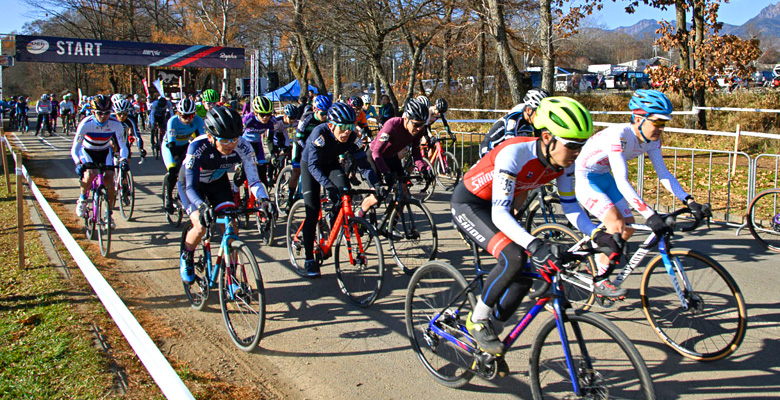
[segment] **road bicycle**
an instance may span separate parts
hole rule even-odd
[[[68,112],[70,113],[64,114],[60,117],[62,117],[63,132],[67,137],[71,131],[75,134],[76,128],[74,117],[72,112]]]
[[[17,121],[16,125],[19,133],[25,133],[29,132],[29,122],[27,113],[23,114],[17,113]]]
[[[133,175],[129,168],[126,169],[118,168],[119,173],[115,180],[115,187],[121,216],[124,220],[129,221],[133,214],[135,199],[135,188]]]
[[[554,185],[543,185],[531,191],[528,197],[519,209],[517,213],[518,220],[521,221],[526,231],[531,232],[538,226],[550,223],[555,223],[572,227],[565,214],[561,206],[560,199]]]
[[[163,178],[162,183],[162,191],[163,211],[165,212],[167,221],[175,227],[178,227],[181,223],[184,212],[178,188],[179,188],[178,182],[173,188],[172,194],[173,210],[172,212],[168,212],[168,208],[166,202],[169,184],[168,179],[170,172],[167,172]]]
[[[273,245],[274,235],[274,228],[276,224],[277,214],[276,210],[270,215],[259,209],[260,203],[250,189],[250,188],[243,172],[243,168],[240,164],[236,170],[236,175],[244,177],[239,187],[239,192],[235,194],[237,195],[236,204],[239,204],[242,208],[259,210],[254,215],[258,232],[264,245],[269,246]],[[243,219],[239,219],[239,224],[248,228],[249,222],[249,213],[246,213]]]
[[[567,299],[560,275],[555,276],[528,296],[535,303],[503,339],[505,355],[537,315],[546,309],[554,315],[538,328],[531,347],[529,377],[533,399],[552,398],[575,398],[600,399],[604,398],[655,399],[655,393],[652,380],[643,359],[628,337],[611,322],[599,314],[574,309]],[[466,327],[466,319],[476,304],[475,292],[482,289],[484,276],[489,272],[481,269],[476,261],[476,277],[469,283],[453,265],[440,261],[431,261],[419,268],[410,280],[405,301],[405,317],[406,329],[413,351],[435,381],[445,386],[455,388],[463,386],[476,375],[488,380],[506,376],[510,372],[504,356],[496,356],[481,351]],[[530,263],[522,274],[528,278],[541,279],[539,274],[529,272]],[[589,253],[581,250],[573,258]],[[472,250],[477,251],[472,241]]]
[[[433,146],[433,155],[427,159],[432,166],[436,182],[440,188],[446,191],[452,191],[458,184],[462,176],[460,165],[455,156],[450,152],[445,150],[443,144],[449,141],[456,144],[456,139],[449,130],[449,126],[447,128],[450,138],[445,137],[432,140],[433,143],[425,147]],[[428,154],[427,147],[422,154]]]
[[[341,201],[333,207],[333,211],[338,210],[338,215],[329,222],[323,216],[322,209],[330,203],[326,198],[322,199],[316,230],[314,249],[314,256],[320,265],[335,253],[334,259],[337,281],[342,292],[351,302],[360,307],[368,307],[375,301],[382,287],[384,268],[383,250],[380,239],[373,225],[364,219],[353,215],[351,196],[373,193],[373,190],[343,189]],[[304,265],[305,255],[302,230],[305,219],[305,200],[297,200],[289,210],[286,228],[287,246],[291,262],[296,273],[306,277]],[[329,216],[334,214],[330,211]]]
[[[748,209],[748,214],[746,218],[746,223],[752,236],[766,249],[776,252],[780,252],[780,210],[778,207],[778,196],[780,196],[780,189],[776,188],[763,191],[757,195],[751,202]]]
[[[420,265],[435,258],[438,250],[438,238],[437,229],[430,210],[419,200],[411,198],[406,183],[410,176],[400,176],[392,187],[392,191],[383,201],[386,205],[382,220],[378,223],[376,207],[372,207],[368,213],[368,219],[376,229],[378,234],[388,239],[390,249],[397,264],[408,275],[412,275]]]
[[[407,147],[406,154],[402,161],[403,170],[409,178],[408,185],[409,194],[414,198],[422,202],[428,201],[432,196],[435,190],[436,186],[435,178],[434,174],[423,174],[412,158],[410,147]],[[433,167],[428,159],[423,157],[422,161],[428,170],[434,172]]]
[[[300,185],[301,181],[299,176],[295,191],[291,193],[289,186],[290,179],[292,179],[293,167],[289,164],[280,169],[274,185],[274,202],[279,213],[283,215],[288,215],[288,204],[292,205],[296,201],[302,198]]]
[[[104,173],[117,167],[98,163],[84,163],[84,171],[95,169],[99,171],[92,181],[87,198],[89,199],[85,206],[85,211],[83,215],[86,237],[90,240],[94,240],[96,235],[101,253],[104,257],[110,252],[111,230],[111,217],[112,213],[106,187],[104,183]]]
[[[279,148],[274,152],[272,148],[272,153],[269,157],[267,164],[267,172],[268,182],[275,184],[281,172],[289,163],[289,154],[290,148]]]
[[[195,280],[192,284],[183,283],[184,292],[192,308],[200,311],[204,309],[212,289],[218,289],[221,311],[227,330],[236,346],[247,352],[254,350],[260,341],[264,331],[266,304],[262,276],[254,255],[246,244],[239,240],[237,232],[234,228],[234,222],[241,214],[259,211],[255,209],[229,208],[215,212],[216,218],[215,224],[206,227],[206,233],[200,246],[196,249],[193,257]],[[221,225],[224,230],[217,255],[216,260],[212,262],[211,242],[212,230],[216,225]],[[190,221],[182,231],[180,250],[184,250],[186,235],[193,226]]]
[[[649,261],[643,274],[640,289],[641,307],[650,325],[663,342],[685,357],[699,361],[715,361],[732,354],[739,346],[744,338],[747,327],[747,313],[744,299],[737,284],[723,266],[705,254],[692,250],[672,250],[672,232],[658,238],[647,226],[639,224],[628,224],[639,232],[649,232],[649,236],[639,247],[613,281],[615,287],[621,287],[625,280],[657,244],[660,254]],[[593,283],[597,276],[595,263],[582,263],[578,268],[563,275],[562,279],[570,299],[579,308],[588,309],[596,304],[606,309],[615,305],[613,300],[593,294]],[[552,224],[539,226],[531,235],[560,243],[572,244],[570,251],[585,249],[590,245],[590,238],[578,236],[564,226]],[[662,216],[670,227],[676,227],[676,217],[691,210],[686,207]],[[700,221],[679,229],[683,232],[691,231],[701,225]]]

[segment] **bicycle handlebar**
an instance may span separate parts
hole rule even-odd
[[[613,251],[607,247],[602,247],[586,248],[572,252],[559,253],[559,247],[553,245],[552,251],[555,256],[562,260],[562,264],[566,265],[574,261],[582,261],[586,260],[588,256],[599,253],[609,254]],[[542,279],[541,275],[535,279],[541,279],[543,283],[541,287],[528,294],[528,297],[532,299],[539,297],[548,291],[552,283]],[[555,276],[555,280],[560,279],[560,274],[563,272],[558,272]],[[616,260],[610,260],[610,264],[613,264],[617,262]],[[569,270],[569,268],[564,267],[564,270]]]
[[[110,165],[110,166],[103,163],[98,163],[90,162],[88,163],[83,163],[84,169],[98,169],[102,171],[105,171],[119,168],[119,166],[115,165]]]

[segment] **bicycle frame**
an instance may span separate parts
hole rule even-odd
[[[89,195],[92,199],[92,212],[89,219],[94,223],[97,224],[99,223],[97,215],[94,211],[98,208],[97,199],[94,195],[98,191],[101,186],[104,186],[104,174],[102,169],[98,169],[98,174],[92,179]]]
[[[350,233],[346,223],[350,219],[355,217],[351,207],[351,196],[345,193],[342,197],[340,210],[328,234],[327,238],[323,237],[318,238],[315,242],[315,253],[318,249],[322,254],[324,258],[328,258],[331,254],[331,250],[335,242],[338,237],[339,231],[342,227],[347,245],[350,246]],[[295,234],[296,238],[300,237],[302,241],[302,231],[304,223],[301,223]],[[361,237],[356,234],[357,245],[361,252],[363,251],[363,245]],[[322,205],[319,212],[318,223],[322,220]],[[353,254],[349,251],[350,262],[354,264]],[[321,199],[321,205],[325,203],[328,199]]]
[[[204,237],[202,242],[204,247],[204,256],[206,263],[205,268],[205,274],[209,288],[216,288],[218,281],[218,274],[219,270],[218,266],[221,265],[224,256],[229,253],[229,243],[234,240],[238,240],[239,238],[233,227],[234,216],[222,216],[216,218],[216,223],[224,226],[225,230],[218,251],[216,262],[212,263],[210,238],[211,236],[211,227],[207,227],[207,233]]]
[[[408,198],[409,197],[408,188],[404,181],[411,177],[405,176],[400,176],[395,184],[395,189],[393,192],[393,201],[387,201],[387,207],[381,223],[377,224],[378,234],[386,236],[390,234],[385,228],[392,213],[395,209],[409,203]],[[402,222],[404,230],[406,236],[411,229],[407,229],[407,222],[403,217]]]

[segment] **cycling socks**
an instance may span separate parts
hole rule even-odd
[[[471,321],[475,323],[481,320],[484,320],[489,318],[492,307],[485,304],[480,296],[477,303],[471,316]]]
[[[609,268],[609,265],[607,264],[603,264],[597,261],[596,260],[597,270],[597,275],[600,276],[606,273]]]
[[[362,208],[355,213],[356,218],[357,217],[362,218],[365,216],[366,212],[362,210]]]

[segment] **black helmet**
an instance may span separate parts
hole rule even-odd
[[[94,96],[91,102],[92,109],[93,111],[108,112],[112,111],[112,102],[108,96],[101,94],[97,94],[99,95]]]
[[[415,99],[410,99],[406,106],[404,111],[403,116],[409,119],[418,121],[427,122],[429,117],[429,108],[417,100]]]
[[[448,110],[448,103],[445,99],[441,98],[437,100],[436,101],[435,106],[438,112],[438,113],[443,114]]]
[[[205,120],[205,127],[210,134],[218,138],[227,139],[233,139],[240,136],[243,130],[243,125],[241,116],[234,109],[222,106],[218,106],[210,109],[207,114]]]

